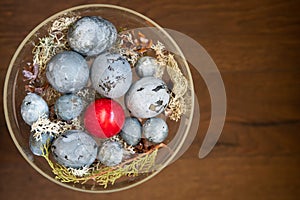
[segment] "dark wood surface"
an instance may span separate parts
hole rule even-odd
[[[54,1],[48,0],[36,1],[0,0],[0,80],[3,82],[7,68],[16,48],[23,39],[37,24],[58,11],[81,4],[94,3],[109,3],[131,8],[151,18],[164,27],[182,32],[192,37],[205,47],[219,68],[225,83],[228,100],[228,109],[225,127],[218,143],[209,156],[201,160],[196,156],[209,122],[210,112],[210,102],[207,90],[200,76],[194,73],[201,110],[201,120],[199,132],[192,145],[182,157],[164,170],[154,178],[132,189],[112,194],[89,194],[72,191],[54,184],[37,173],[21,156],[14,145],[6,127],[2,105],[0,117],[0,199],[86,199],[203,199],[300,199],[300,193],[300,83],[300,22],[299,1],[258,0],[232,1],[199,0],[183,1],[171,0],[149,1],[126,0],[118,1],[92,1],[74,0]],[[3,84],[1,84],[1,94],[3,91]]]

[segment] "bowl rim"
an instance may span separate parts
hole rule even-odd
[[[23,40],[19,45],[12,58],[10,62],[9,66],[7,70],[4,84],[3,97],[3,104],[6,123],[11,137],[14,143],[18,150],[26,161],[38,172],[43,176],[52,182],[57,184],[65,188],[77,191],[89,193],[109,193],[121,191],[132,188],[143,183],[152,178],[156,175],[167,166],[171,163],[177,154],[181,149],[185,141],[191,126],[194,109],[194,88],[193,81],[189,66],[180,48],[173,38],[159,25],[151,19],[142,14],[130,9],[124,7],[111,4],[86,4],[82,5],[76,6],[57,12],[46,19],[36,26]],[[33,35],[42,27],[47,23],[51,22],[54,19],[66,13],[81,9],[85,9],[87,8],[110,8],[119,10],[124,11],[137,16],[151,23],[163,33],[170,41],[174,46],[183,60],[190,83],[191,95],[191,110],[189,118],[192,119],[188,121],[186,130],[181,140],[178,144],[179,147],[175,149],[173,153],[161,167],[146,177],[132,184],[122,187],[114,189],[100,190],[88,190],[76,187],[63,183],[47,174],[31,161],[25,153],[22,148],[14,134],[13,128],[11,127],[11,123],[9,119],[8,107],[7,106],[8,88],[9,78],[11,74],[14,63],[20,52],[24,46]]]

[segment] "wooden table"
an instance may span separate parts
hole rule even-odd
[[[188,151],[178,160],[149,181],[132,189],[112,194],[89,194],[71,191],[54,184],[37,173],[20,155],[13,143],[6,127],[2,106],[1,105],[0,164],[0,199],[79,199],[125,199],[129,200],[144,199],[289,199],[300,199],[300,130],[300,25],[299,2],[295,1],[262,0],[258,1],[218,1],[214,0],[206,1],[197,0],[185,1],[174,0],[150,1],[125,0],[121,1],[93,1],[75,0],[53,1],[48,0],[38,1],[32,0],[22,1],[0,0],[0,50],[1,54],[0,65],[0,78],[3,82],[7,68],[16,48],[23,39],[37,24],[58,11],[81,4],[92,3],[110,3],[130,8],[148,16],[164,27],[183,32],[198,41],[210,54],[219,68],[225,84],[228,100],[228,109],[225,127],[218,143],[209,156],[201,160],[196,156],[209,123],[210,111],[210,100],[205,84],[199,75],[195,74],[201,110],[201,119],[199,133]],[[3,83],[0,90],[3,92]]]

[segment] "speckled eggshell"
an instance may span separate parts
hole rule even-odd
[[[79,116],[81,113],[83,109],[83,103],[82,99],[78,96],[74,94],[66,94],[58,98],[55,104],[55,111],[56,113],[61,119],[66,120],[71,120]]]
[[[136,72],[139,77],[154,76],[158,68],[158,65],[155,58],[148,56],[144,56],[139,59],[135,66]]]
[[[169,101],[170,96],[169,91],[166,85],[162,80],[152,77],[144,77],[139,80],[133,84],[128,91],[125,96],[125,102],[126,106],[133,116],[140,118],[148,118],[156,116],[162,112],[163,112],[167,105]]]
[[[62,93],[72,93],[80,90],[86,85],[89,78],[89,69],[86,60],[79,54],[73,51],[65,51],[54,55],[48,63],[46,71],[46,75],[47,79],[54,89]]]
[[[93,87],[97,90],[97,92],[106,97],[111,98],[117,98],[123,96],[128,90],[131,84],[132,80],[132,73],[130,65],[126,59],[119,54],[112,54],[107,52],[99,55],[94,61],[91,70],[91,74],[90,74]]]
[[[42,97],[34,93],[30,93],[26,95],[22,103],[21,108],[21,115],[24,121],[29,125],[31,125],[38,120],[40,116],[43,116],[48,117],[49,111],[48,105]]]
[[[89,135],[83,131],[79,130],[70,130],[65,132],[55,139],[51,147],[52,152],[55,159],[58,163],[67,167],[78,168],[85,166],[89,166],[96,160],[98,150],[98,146],[95,140]]]
[[[159,118],[149,118],[143,125],[143,133],[147,140],[154,143],[160,143],[164,141],[168,135],[168,126],[166,122],[163,119]]]
[[[117,31],[114,25],[110,22],[100,17],[96,16],[87,16],[81,18],[71,25],[68,31],[67,37],[70,45],[73,50],[78,52],[83,55],[91,56],[99,54],[110,48],[115,42],[117,38]]]
[[[130,145],[134,146],[138,144],[141,139],[142,135],[142,127],[138,119],[130,117],[127,117],[124,124],[121,133],[120,131],[120,135],[128,145]]]

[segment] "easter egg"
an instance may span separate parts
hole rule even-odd
[[[58,98],[55,104],[55,111],[58,116],[63,120],[71,120],[79,116],[81,113],[83,109],[83,104],[82,99],[78,96],[74,94],[66,94]]]
[[[110,98],[117,98],[122,96],[126,93],[130,86],[132,81],[132,73],[130,65],[126,59],[119,54],[104,53],[99,55],[94,61],[92,65],[91,72],[91,78],[92,84],[95,89],[99,93],[104,96]]]
[[[52,142],[54,138],[51,134],[47,132],[43,132],[41,135],[41,137],[38,141],[34,136],[34,134],[35,133],[31,132],[29,138],[29,145],[31,152],[35,155],[39,156],[43,155],[44,144],[45,145],[46,145],[48,141],[50,143]]]
[[[120,135],[125,142],[129,145],[130,145],[134,146],[138,144],[141,139],[142,135],[142,127],[138,119],[130,117],[127,117],[125,120],[125,122],[121,132],[120,131]]]
[[[91,56],[99,54],[110,48],[115,42],[117,38],[117,31],[114,25],[109,21],[97,16],[86,16],[81,18],[71,25],[68,31],[67,37],[70,45],[73,50],[85,56]]]
[[[95,160],[97,156],[98,150],[98,146],[95,140],[90,135],[83,131],[79,130],[70,130],[63,133],[56,138],[53,142],[51,148],[52,153],[54,158],[58,163],[67,167],[78,168],[85,166],[90,166]]]
[[[101,98],[96,100],[89,105],[86,110],[84,116],[84,123],[85,127],[89,133],[99,138],[109,138],[119,133],[121,130],[123,126],[125,119],[125,115],[122,106],[114,100],[105,98]]]
[[[62,93],[72,93],[80,90],[86,85],[89,78],[89,69],[86,60],[79,54],[73,51],[64,51],[57,54],[51,58],[47,65],[46,74],[47,79],[53,88]]]
[[[48,117],[49,113],[49,109],[47,104],[45,100],[40,96],[34,93],[30,93],[26,95],[22,102],[21,109],[21,115],[24,121],[29,125],[31,125],[39,119],[39,117]]]
[[[164,141],[167,138],[168,134],[168,126],[166,122],[163,119],[159,118],[149,118],[143,125],[143,133],[146,138],[147,139],[151,142],[156,143],[160,143]]]
[[[169,91],[166,85],[162,80],[152,77],[143,77],[132,85],[128,91],[125,96],[125,102],[126,106],[133,116],[140,118],[148,118],[156,116],[163,112],[165,108],[166,108],[170,98]]]
[[[122,147],[120,143],[116,141],[114,141],[106,140],[99,148],[99,152],[97,157],[101,163],[107,166],[114,166],[120,163],[121,163],[123,156],[123,151]]]

